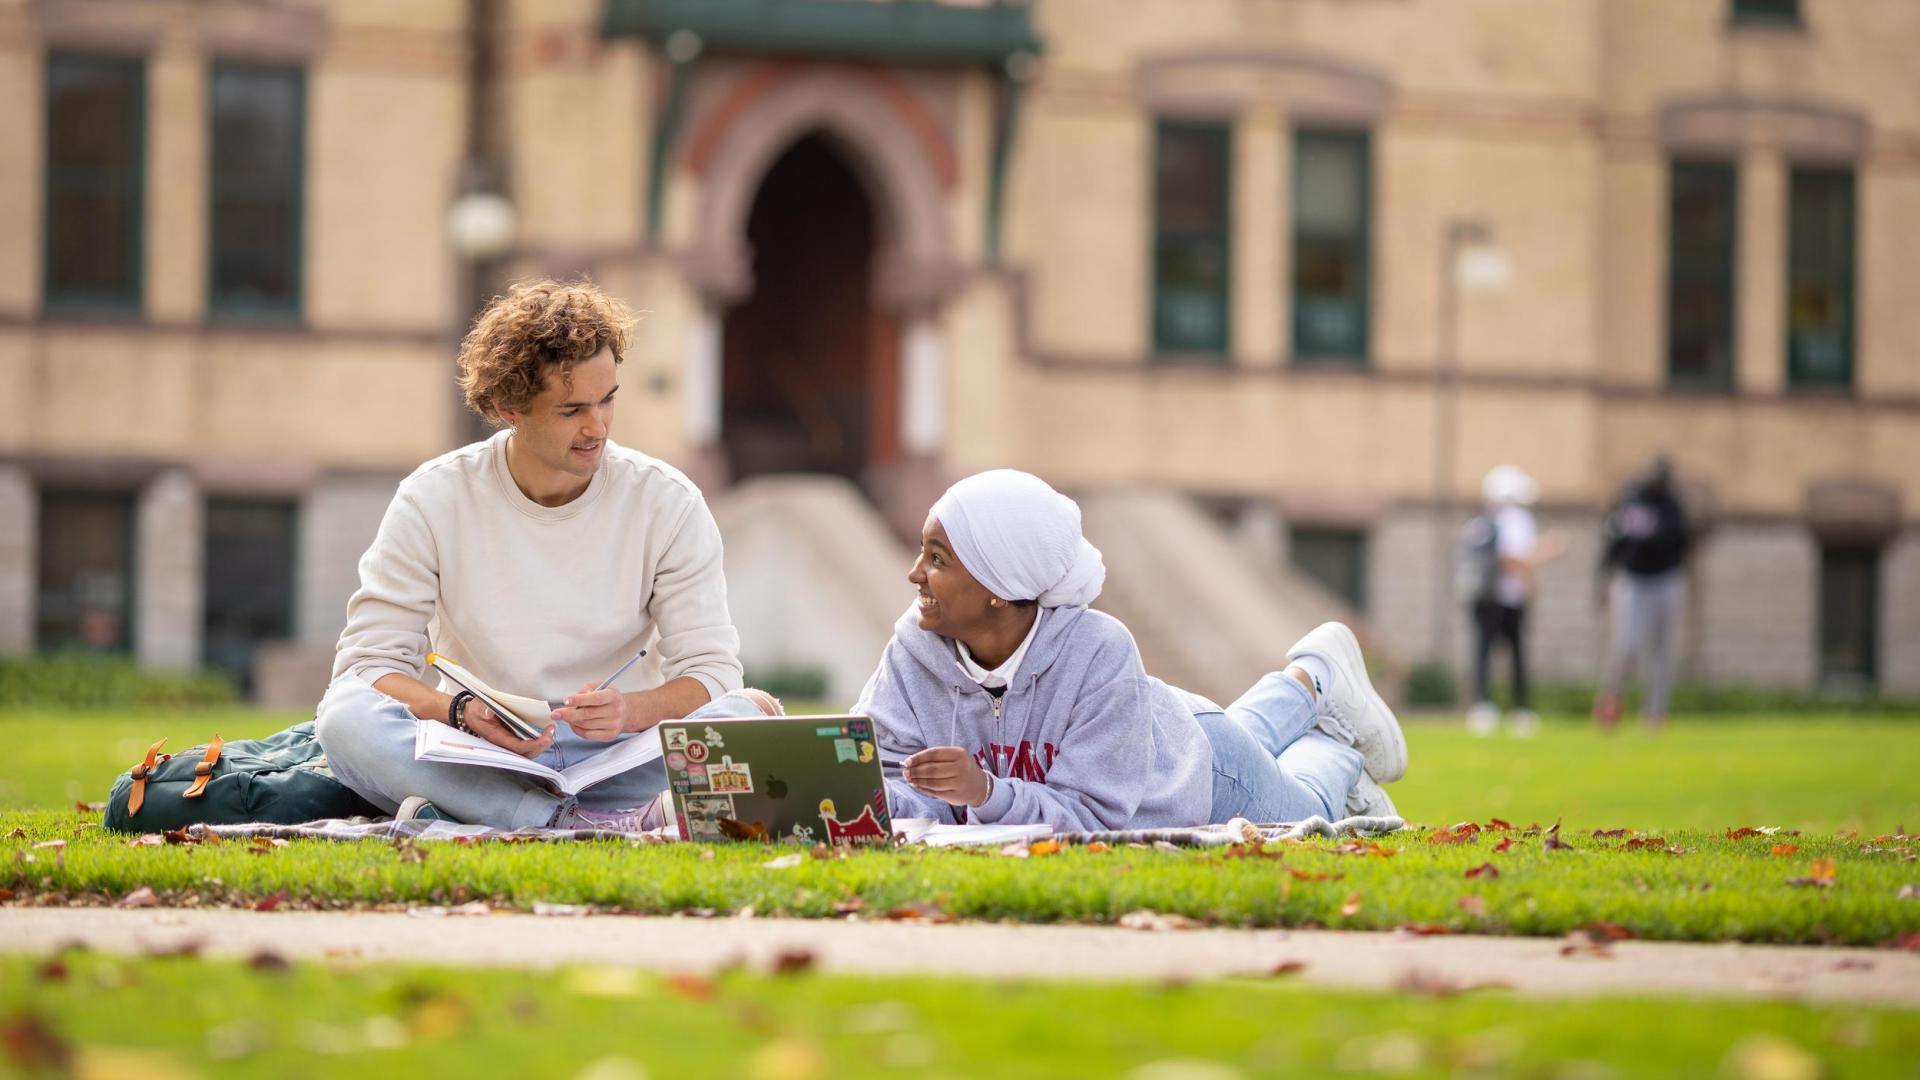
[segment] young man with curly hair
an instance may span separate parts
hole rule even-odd
[[[481,313],[461,347],[460,382],[468,407],[501,429],[495,436],[428,461],[402,482],[359,569],[361,586],[351,599],[330,686],[318,712],[319,738],[336,775],[369,801],[407,816],[419,813],[498,827],[588,827],[636,830],[658,822],[653,802],[665,786],[664,771],[650,766],[601,782],[574,800],[556,796],[506,771],[415,761],[412,748],[418,720],[447,723],[560,769],[670,718],[774,711],[772,699],[741,689],[738,636],[728,614],[719,531],[698,489],[676,469],[608,438],[631,312],[588,282],[516,284]],[[444,653],[503,690],[562,703],[539,738],[521,740],[479,700],[455,695],[427,680],[428,652]],[[658,664],[635,666],[605,691],[593,687],[645,646]]]

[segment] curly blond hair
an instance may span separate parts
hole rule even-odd
[[[487,305],[463,340],[458,360],[460,386],[467,406],[493,425],[506,423],[501,411],[523,411],[541,390],[549,373],[554,371],[570,388],[572,367],[607,348],[619,364],[627,347],[628,329],[636,318],[631,309],[584,278],[571,284],[548,280],[518,283]]]

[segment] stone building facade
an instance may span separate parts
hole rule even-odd
[[[1273,553],[1349,594],[1385,651],[1409,660],[1465,652],[1447,576],[1453,536],[1491,465],[1521,464],[1543,484],[1542,516],[1572,547],[1546,574],[1532,632],[1545,675],[1590,678],[1603,641],[1591,598],[1598,518],[1618,487],[1657,449],[1673,454],[1703,523],[1683,641],[1684,672],[1702,681],[1920,692],[1920,311],[1904,301],[1920,231],[1920,100],[1911,91],[1920,7],[1903,0],[789,0],[772,20],[757,0],[202,0],[0,0],[0,649],[119,647],[155,664],[274,662],[277,649],[325,650],[340,625],[356,559],[400,475],[470,435],[448,384],[453,345],[477,298],[519,276],[586,274],[643,308],[614,437],[680,464],[712,491],[756,473],[801,469],[851,477],[903,528],[949,477],[1000,464],[1034,469],[1070,491],[1149,486],[1190,491],[1229,518],[1280,523]],[[517,219],[507,251],[463,260],[446,238],[449,203],[476,187],[504,193]]]

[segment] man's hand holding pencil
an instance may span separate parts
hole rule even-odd
[[[643,648],[611,675],[597,684],[588,684],[566,698],[561,708],[554,710],[553,719],[570,725],[576,735],[585,740],[609,741],[629,732],[642,730],[648,725],[638,724],[625,694],[611,685],[646,654]]]

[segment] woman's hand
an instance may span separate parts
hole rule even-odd
[[[597,741],[612,740],[629,731],[630,711],[626,696],[616,688],[596,689],[595,684],[587,684],[574,694],[565,699],[564,706],[553,713],[554,719],[568,723],[579,738]]]
[[[978,807],[986,801],[992,790],[992,779],[979,765],[970,752],[958,747],[934,747],[913,754],[902,762],[903,773],[910,786],[923,793],[957,806]]]
[[[551,724],[537,739],[519,739],[491,708],[476,698],[469,698],[463,706],[462,719],[470,731],[491,743],[530,758],[537,758],[551,746],[558,728]]]

